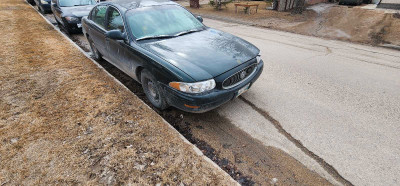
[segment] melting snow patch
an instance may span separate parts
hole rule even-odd
[[[336,34],[337,37],[350,38],[351,38],[351,36],[345,32],[341,30],[337,30],[339,29],[335,30]]]
[[[269,182],[273,185],[277,184],[278,180],[277,178],[272,178],[271,182]]]
[[[19,139],[18,138],[14,138],[10,140],[12,144],[17,143]]]
[[[319,3],[321,4],[317,4],[309,7],[306,9],[310,10],[310,9],[315,11],[316,13],[320,14],[326,10],[333,6],[333,4]]]

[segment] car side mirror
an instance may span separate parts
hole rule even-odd
[[[203,23],[203,18],[200,16],[195,17],[202,23]]]
[[[106,38],[109,38],[115,40],[125,40],[126,37],[125,36],[120,30],[112,30],[107,32],[106,33]]]

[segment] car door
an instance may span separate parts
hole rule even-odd
[[[135,68],[134,67],[138,60],[137,56],[128,50],[129,48],[129,41],[127,37],[126,40],[115,40],[106,38],[106,43],[110,56],[110,60],[112,60],[112,63],[127,74],[132,77],[134,77]],[[113,30],[119,30],[126,35],[126,30],[123,18],[121,14],[116,7],[110,6],[108,10],[106,24],[106,28],[108,31]]]
[[[106,18],[107,6],[105,5],[98,5],[92,10],[90,18],[90,26],[87,31],[89,33],[89,37],[91,38],[95,45],[97,50],[106,58],[109,58],[109,55],[107,49],[106,51],[106,47],[105,32],[106,34],[105,23]]]
[[[106,48],[109,54],[109,60],[116,66],[120,69],[124,71],[127,71],[126,67],[120,59],[121,51],[122,51],[124,46],[125,46],[125,41],[121,40],[114,40],[106,37]],[[107,12],[106,25],[106,29],[107,31],[116,30],[120,30],[123,34],[125,31],[124,24],[120,13],[115,7],[111,6],[110,5]]]

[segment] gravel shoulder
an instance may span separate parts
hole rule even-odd
[[[190,145],[158,115],[128,90],[117,83],[48,24],[28,5],[22,0],[5,0],[0,2],[0,40],[1,46],[0,57],[0,185],[77,184],[97,185],[102,184],[155,184],[159,183],[174,184],[182,184],[230,185],[237,184],[228,175],[198,154]]]

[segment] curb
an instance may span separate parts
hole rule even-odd
[[[240,184],[235,180],[226,172],[223,170],[214,162],[209,158],[203,154],[201,150],[191,143],[181,134],[169,123],[157,113],[148,105],[143,101],[141,99],[137,99],[144,105],[148,107],[151,111],[156,113],[161,118],[164,123],[168,125],[168,127],[172,129],[183,141],[185,143],[191,146],[197,155],[204,159],[204,160],[212,165],[217,169],[221,171],[224,175],[231,179],[232,182],[236,183],[236,185],[240,186]],[[138,97],[133,93],[124,85],[108,72],[98,63],[94,60],[92,59],[90,55],[81,48],[68,37],[58,28],[54,25],[52,23],[30,4],[25,1],[28,5],[32,8],[50,25],[60,34],[74,46],[90,60],[95,64],[116,82],[125,89],[129,92],[136,97]]]

